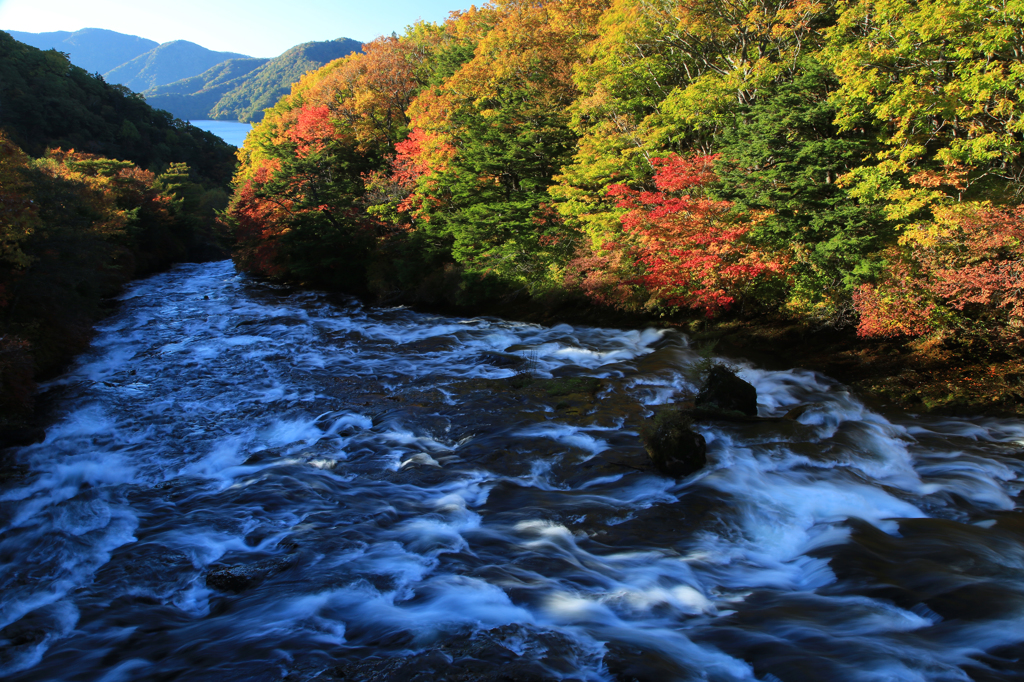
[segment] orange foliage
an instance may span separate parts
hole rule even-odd
[[[862,319],[857,332],[862,336],[918,336],[945,328],[980,333],[991,341],[1020,345],[1024,328],[1024,207],[998,208],[983,204],[963,203],[936,209],[934,222],[911,229],[902,241],[906,249],[901,253],[892,253],[895,260],[884,280],[873,286],[864,284],[853,298]]]
[[[278,259],[279,247],[278,239],[285,231],[288,205],[270,201],[258,195],[257,188],[270,180],[280,165],[277,159],[261,162],[252,177],[236,190],[235,199],[231,212],[235,225],[236,248],[233,256],[242,269],[258,275],[272,278],[282,276],[287,272]]]
[[[449,163],[457,157],[464,132],[457,121],[460,114],[487,119],[499,109],[520,127],[551,126],[550,119],[561,114],[568,118],[568,109],[578,93],[572,77],[584,44],[596,37],[596,27],[601,14],[610,4],[607,0],[543,0],[537,3],[518,0],[499,0],[483,9],[453,14],[445,25],[445,38],[450,44],[475,45],[474,56],[438,87],[422,90],[409,108],[410,125],[418,139],[398,153],[395,172],[403,173],[402,165],[416,168],[420,178],[443,172]],[[413,212],[414,217],[429,220],[429,209],[439,203],[435,186],[428,180],[418,184],[412,195],[401,204],[400,210]]]
[[[608,242],[603,245],[603,253],[592,253],[586,250],[566,265],[565,270],[564,282],[567,288],[580,291],[591,300],[602,305],[618,308],[627,308],[637,296],[634,273],[628,273],[628,269],[634,269],[625,252],[615,242]]]
[[[335,128],[331,121],[329,108],[325,105],[307,105],[299,108],[296,124],[287,131],[287,137],[297,144],[296,154],[302,159],[312,153],[322,151],[326,146],[327,142],[334,134]]]
[[[535,95],[551,106],[568,106],[577,94],[572,77],[583,44],[596,36],[596,26],[601,12],[611,4],[604,0],[549,0],[542,2],[525,2],[521,0],[503,0],[496,3],[499,18],[492,30],[480,40],[474,59],[469,62],[446,83],[446,87],[457,97],[473,100],[497,94],[496,86],[507,82],[529,84]]]
[[[951,210],[937,212],[940,219],[945,218],[955,226],[946,236],[946,243],[953,248],[922,249],[916,252],[917,258],[933,275],[928,287],[931,292],[945,300],[949,306],[961,311],[973,305],[1000,310],[1007,314],[1007,323],[1019,333],[1024,324],[1024,207],[1020,206],[1013,209],[982,208],[976,211],[958,212]]]
[[[320,112],[318,116],[324,117],[323,108],[340,124],[335,136],[343,135],[342,126],[349,131],[361,151],[367,151],[378,145],[394,145],[407,121],[405,113],[419,85],[416,72],[425,56],[413,44],[394,37],[381,37],[363,46],[363,53],[353,54],[307,76],[293,87],[292,103],[302,105],[282,118],[283,130],[298,124],[303,112]]]
[[[395,148],[396,153],[392,166],[391,180],[406,192],[406,196],[398,206],[398,211],[409,211],[413,216],[429,220],[429,216],[422,209],[437,206],[438,200],[430,193],[434,183],[427,177],[434,172],[441,172],[456,152],[455,147],[439,136],[415,127],[406,140],[397,144]],[[420,179],[424,180],[423,187],[418,187]],[[418,195],[413,193],[420,188]]]
[[[884,285],[861,284],[853,294],[853,303],[859,314],[858,335],[864,337],[883,337],[920,336],[935,330],[929,319],[936,307],[919,289],[905,264],[897,262],[889,271],[889,277]]]

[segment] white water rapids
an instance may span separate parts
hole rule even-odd
[[[1024,525],[1019,494],[1024,480],[1024,423],[1014,420],[938,418],[873,412],[841,385],[808,371],[768,371],[733,362],[758,391],[759,417],[772,418],[806,405],[798,420],[698,423],[709,445],[706,469],[678,483],[646,471],[637,429],[653,407],[693,395],[700,357],[674,332],[540,326],[488,318],[456,319],[398,309],[368,309],[351,300],[255,283],[224,263],[183,266],[128,287],[119,312],[103,322],[91,348],[67,374],[45,387],[54,417],[45,441],[17,452],[28,473],[0,488],[0,673],[6,680],[766,680],[938,681],[1024,679]],[[596,377],[602,386],[590,405],[555,404],[500,385],[519,371],[509,356],[521,356],[535,378]]]

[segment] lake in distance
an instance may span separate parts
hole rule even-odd
[[[188,122],[194,126],[203,130],[213,133],[228,143],[237,147],[241,148],[248,133],[252,128],[251,124],[238,121],[208,120],[193,120]]]

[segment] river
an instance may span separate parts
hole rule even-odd
[[[443,317],[401,309],[368,309],[352,299],[254,282],[225,263],[186,265],[129,286],[117,313],[102,323],[91,348],[68,373],[43,387],[54,418],[44,442],[16,452],[28,474],[0,490],[0,673],[7,680],[690,680],[792,682],[831,680],[1024,680],[1024,529],[1019,496],[1024,478],[1024,424],[1017,420],[943,418],[871,411],[842,385],[805,370],[769,371],[734,360],[739,375],[757,386],[761,421],[698,423],[708,443],[708,467],[681,482],[650,473],[637,429],[654,407],[693,395],[702,363],[682,334],[661,330],[618,330]],[[575,378],[593,378],[597,397],[557,390]],[[806,408],[796,420],[778,418],[799,405]]]

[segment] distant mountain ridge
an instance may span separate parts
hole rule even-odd
[[[6,32],[20,42],[42,50],[56,49],[69,55],[71,62],[90,73],[104,74],[159,46],[157,42],[136,36],[123,34],[108,30],[95,28],[87,28],[74,32],[61,31],[42,33],[31,33],[16,31]]]
[[[168,110],[180,118],[196,119],[239,120],[245,122],[257,122],[263,118],[263,110],[272,106],[283,96],[290,92],[291,85],[308,72],[320,68],[331,61],[361,50],[361,43],[347,38],[340,38],[332,41],[314,42],[297,45],[273,60],[239,59],[222,63],[198,76],[148,90],[143,93],[152,106]]]
[[[291,85],[306,73],[320,68],[331,61],[361,50],[361,42],[347,38],[297,45],[275,58],[255,58],[228,52],[215,52],[184,40],[158,44],[154,41],[101,29],[90,28],[74,32],[27,33],[8,31],[15,39],[43,50],[54,49],[68,54],[72,62],[92,73],[101,73],[107,82],[125,86],[144,95],[148,103],[185,120],[209,119],[257,122],[263,118],[263,110],[274,105],[280,97],[290,92]]]
[[[175,116],[186,120],[207,119],[212,118],[211,113],[223,97],[245,83],[248,77],[266,65],[271,60],[251,58],[249,59],[231,59],[218,64],[199,75],[147,90],[143,93],[148,103],[157,108],[173,112]]]
[[[188,41],[178,40],[162,44],[105,73],[104,78],[109,82],[121,84],[137,92],[142,92],[151,88],[171,83],[193,76],[229,59],[250,58],[246,55],[229,52],[215,52]]]

